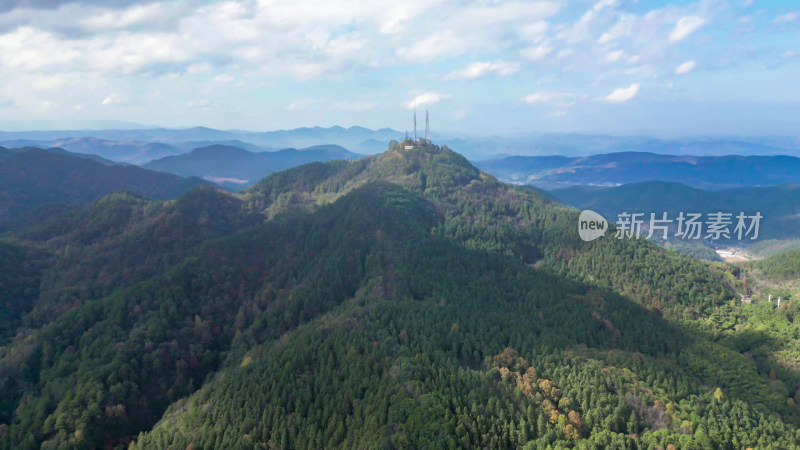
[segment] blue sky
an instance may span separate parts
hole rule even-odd
[[[582,132],[671,136],[696,135],[800,135],[800,3],[788,0],[677,0],[515,1],[317,0],[217,2],[182,0],[165,2],[28,0],[20,2],[0,2],[0,129],[41,128],[89,124],[102,119],[172,127],[201,125],[227,129],[269,130],[320,125],[408,128],[410,104],[430,108],[433,129],[476,135],[509,134],[532,132]]]

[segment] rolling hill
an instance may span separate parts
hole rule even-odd
[[[323,145],[311,147],[300,150],[288,149],[272,152],[252,152],[238,147],[225,145],[212,145],[195,149],[187,154],[167,157],[147,163],[143,167],[152,170],[184,176],[196,176],[212,181],[232,190],[238,190],[254,183],[271,173],[311,162],[341,159],[350,160],[362,157],[336,145]]]
[[[24,316],[0,345],[0,448],[80,447],[87,448],[612,448],[790,448],[798,445],[800,416],[795,400],[800,375],[783,363],[800,352],[795,341],[781,339],[748,321],[755,306],[735,303],[741,284],[730,266],[704,263],[640,240],[582,242],[576,232],[578,213],[529,188],[505,185],[444,146],[393,144],[385,153],[352,161],[315,162],[270,175],[237,195],[202,187],[166,203],[118,193],[4,236],[13,246],[0,251],[32,268],[19,289],[34,286],[18,305]],[[762,313],[790,329],[797,304],[780,311],[765,309]]]
[[[800,236],[800,184],[792,184],[763,187],[753,187],[714,191],[703,190],[676,183],[653,181],[655,182],[634,183],[613,187],[579,186],[551,191],[552,195],[564,202],[579,209],[590,209],[598,212],[614,222],[622,211],[631,213],[638,212],[645,213],[649,219],[649,213],[655,213],[658,218],[662,212],[668,212],[668,217],[675,218],[679,212],[707,214],[717,212],[731,213],[735,217],[740,211],[750,215],[760,212],[763,217],[760,224],[759,240],[795,238]]]
[[[116,191],[123,190],[153,198],[163,199],[176,197],[196,187],[210,184],[197,178],[188,179],[147,170],[134,166],[109,165],[100,163],[85,155],[78,157],[59,149],[46,150],[30,148],[13,151],[13,155],[0,160],[0,221],[6,221],[24,212],[46,204],[85,204],[99,197]]]
[[[568,133],[531,133],[499,137],[452,135],[437,130],[435,114],[432,123],[436,140],[459,150],[463,154],[473,160],[497,159],[502,155],[562,155],[577,157],[614,152],[649,152],[670,155],[724,156],[729,155],[777,155],[782,154],[800,156],[800,140],[790,137],[768,137],[659,139],[639,136],[616,136]],[[122,143],[162,143],[187,150],[208,145],[232,145],[255,151],[236,142],[265,149],[298,148],[327,144],[339,145],[361,154],[375,154],[383,151],[390,140],[403,138],[403,131],[386,128],[374,130],[357,126],[346,128],[340,126],[324,127],[317,126],[273,131],[220,130],[204,127],[177,129],[156,128],[69,130],[0,132],[0,145],[13,146],[53,146],[52,142],[73,138],[89,138]],[[16,144],[3,144],[16,141]]]
[[[0,161],[1,161],[15,155],[31,150],[43,151],[54,154],[76,158],[94,161],[107,166],[111,166],[116,164],[115,162],[101,157],[97,155],[93,154],[74,153],[58,147],[39,148],[37,147],[23,146],[25,147],[9,148],[0,147]]]
[[[92,137],[74,137],[70,138],[35,140],[20,139],[1,142],[7,147],[59,148],[70,151],[75,155],[89,155],[97,157],[101,157],[105,160],[120,163],[140,165],[154,159],[184,153],[188,151],[178,147],[158,142],[114,141],[116,140],[99,139]]]
[[[782,155],[774,156],[680,156],[657,154],[645,152],[620,152],[583,157],[533,156],[516,156],[477,162],[478,166],[507,182],[529,184],[548,189],[564,188],[575,185],[603,185],[608,186],[649,181],[662,181],[675,182],[702,189],[722,189],[747,186],[764,186],[800,182],[800,158]]]

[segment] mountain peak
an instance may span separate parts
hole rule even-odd
[[[251,154],[253,153],[238,147],[229,145],[214,144],[216,145],[211,145],[194,149],[191,153],[195,154],[204,155],[209,155],[222,153],[226,153],[231,154],[231,153],[242,154]]]

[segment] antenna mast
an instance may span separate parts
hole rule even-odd
[[[417,139],[417,131],[416,112],[416,102],[414,102],[413,124],[414,128],[414,140],[416,143]]]
[[[429,119],[428,108],[426,107],[425,127],[425,140],[429,142],[430,140],[430,134]]]

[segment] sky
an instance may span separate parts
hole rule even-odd
[[[580,132],[666,136],[725,135],[800,136],[800,4],[795,0],[630,0],[492,1],[394,0],[128,1],[0,0],[0,130],[137,125],[176,127],[202,126],[260,131],[311,126],[360,126],[403,130],[411,127],[411,108],[430,109],[432,129],[472,135],[509,135],[534,132]]]

